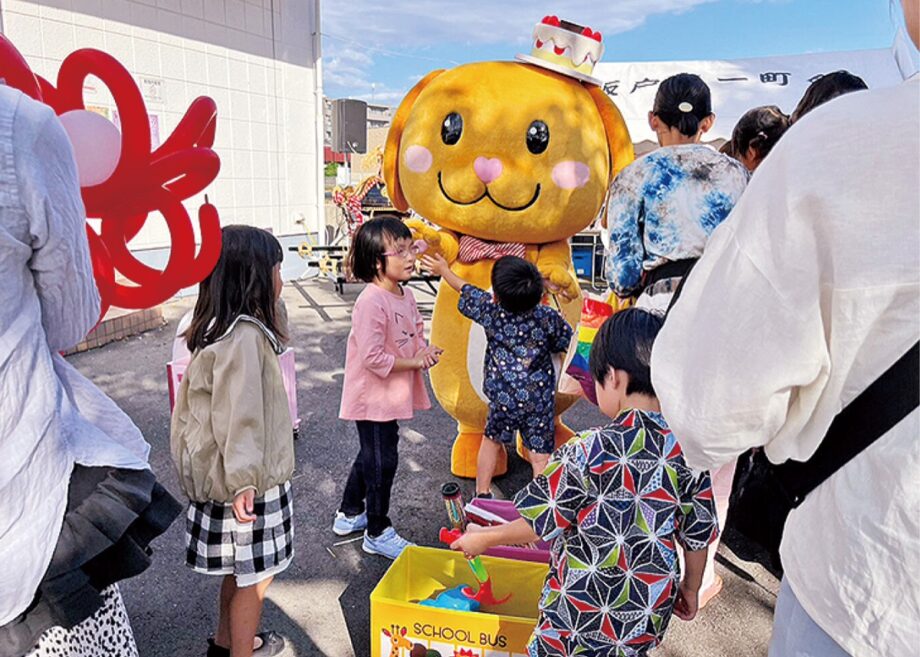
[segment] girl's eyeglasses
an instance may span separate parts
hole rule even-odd
[[[423,240],[418,240],[408,247],[403,247],[395,251],[385,252],[381,255],[389,257],[398,257],[405,260],[409,255],[416,256],[427,251],[427,243]]]

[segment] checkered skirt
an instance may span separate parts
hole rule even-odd
[[[270,489],[254,500],[254,515],[258,518],[250,523],[237,523],[230,504],[214,502],[191,502],[188,508],[186,526],[186,564],[197,572],[216,575],[235,574],[237,586],[249,586],[285,570],[293,558],[292,502],[290,481]]]

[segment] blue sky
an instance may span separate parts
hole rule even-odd
[[[412,84],[429,71],[471,61],[512,59],[518,52],[528,52],[532,26],[545,15],[554,14],[603,32],[605,46],[604,61],[723,59],[887,47],[893,42],[897,5],[890,11],[888,0],[554,0],[354,0],[323,0],[323,50],[325,94],[331,98],[350,97],[396,105]]]

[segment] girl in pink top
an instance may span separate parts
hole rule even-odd
[[[437,363],[441,350],[425,342],[422,320],[410,289],[401,285],[414,275],[418,247],[413,243],[410,231],[398,217],[386,216],[362,224],[354,236],[349,257],[350,268],[356,277],[369,283],[356,300],[347,347],[340,419],[356,421],[360,448],[347,481],[340,508],[335,517],[333,531],[340,536],[364,529],[363,551],[395,559],[409,543],[395,532],[388,517],[390,494],[397,467],[398,420],[412,419],[414,411],[431,408],[421,372]]]

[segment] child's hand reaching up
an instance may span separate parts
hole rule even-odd
[[[449,265],[446,260],[442,255],[436,253],[434,254],[426,254],[421,259],[421,265],[424,270],[432,274],[443,277],[444,276],[444,272],[449,270]]]
[[[456,290],[460,291],[466,282],[451,270],[447,260],[439,254],[425,254],[421,260],[421,265],[424,270],[430,273],[438,276]]]

